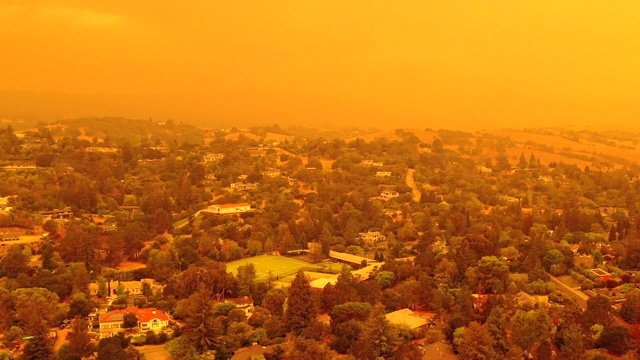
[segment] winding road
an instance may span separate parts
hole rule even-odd
[[[421,196],[421,192],[417,186],[414,177],[415,169],[409,169],[407,170],[406,179],[406,184],[410,187],[412,188],[412,197],[413,201],[418,202],[420,202]]]

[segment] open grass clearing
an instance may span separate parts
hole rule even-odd
[[[226,264],[227,266],[227,271],[231,272],[236,276],[238,267],[252,263],[256,269],[257,280],[266,280],[271,272],[272,276],[279,281],[283,278],[293,275],[300,269],[304,271],[312,271],[321,269],[323,266],[316,264],[312,264],[304,261],[281,256],[263,255],[259,256],[237,260]]]
[[[581,285],[580,283],[569,275],[565,275],[557,277],[560,281],[570,287],[580,287]]]

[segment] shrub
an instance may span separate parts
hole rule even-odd
[[[594,284],[593,281],[589,280],[590,279],[586,279],[582,282],[581,289],[584,290],[590,290],[594,288]]]
[[[438,330],[429,330],[428,332],[427,330],[425,341],[429,344],[431,344],[442,341],[444,338],[444,336],[442,332]]]

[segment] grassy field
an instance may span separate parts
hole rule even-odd
[[[281,256],[262,255],[243,259],[227,263],[227,271],[231,272],[236,276],[238,267],[251,263],[255,265],[257,276],[257,280],[262,281],[267,279],[270,271],[274,278],[276,287],[281,287],[288,286],[293,280],[298,270],[301,268],[310,279],[316,279],[324,277],[329,277],[340,272],[342,268],[343,264],[335,263],[328,263],[314,264],[304,261],[292,258]]]
[[[304,271],[315,271],[323,268],[323,265],[313,264],[299,260],[281,256],[277,256],[263,255],[239,260],[227,263],[227,271],[237,274],[238,267],[251,263],[255,266],[257,275],[257,280],[267,280],[270,270],[273,277],[279,280],[294,274],[300,269]]]
[[[571,287],[577,287],[581,286],[581,284],[570,276],[571,275],[565,275],[561,276],[556,277],[563,283]]]

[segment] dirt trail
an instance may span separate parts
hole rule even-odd
[[[420,202],[421,196],[421,192],[417,186],[414,177],[415,169],[408,169],[406,176],[406,184],[410,187],[412,188],[412,195],[413,201],[418,202]]]

